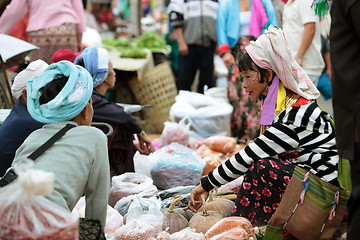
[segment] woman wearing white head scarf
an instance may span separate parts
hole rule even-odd
[[[10,167],[15,155],[15,152],[29,135],[31,133],[37,129],[41,128],[43,124],[33,119],[28,113],[26,105],[26,84],[29,79],[42,73],[48,66],[48,64],[41,60],[36,60],[28,65],[26,69],[17,74],[15,78],[11,89],[13,97],[18,101],[13,107],[9,115],[0,126],[0,176],[4,175],[6,169]]]
[[[339,160],[335,141],[334,130],[329,120],[329,114],[321,110],[313,100],[319,96],[319,92],[301,67],[295,60],[287,46],[282,30],[271,25],[268,30],[246,48],[247,53],[239,59],[239,69],[244,80],[243,86],[252,100],[263,99],[263,108],[260,123],[263,127],[262,135],[202,179],[201,184],[192,191],[189,207],[193,209],[198,202],[200,194],[206,193],[214,187],[218,187],[243,175],[244,179],[236,200],[232,215],[245,217],[251,221],[253,225],[260,226],[266,224],[276,209],[292,175],[294,167],[298,166],[308,169],[319,177],[326,181],[338,186],[337,177],[337,165]]]
[[[32,133],[18,149],[12,166],[16,167],[25,159],[61,129],[69,124],[74,126],[33,162],[33,168],[55,173],[54,191],[46,197],[71,212],[78,200],[84,195],[86,202],[85,217],[90,219],[99,220],[105,225],[110,182],[109,167],[107,152],[107,139],[102,131],[90,126],[93,114],[91,98],[93,87],[93,82],[89,73],[83,68],[68,61],[60,61],[49,66],[42,74],[30,79],[27,83],[27,102],[30,115],[35,119],[46,124],[40,129]]]
[[[137,120],[133,117],[131,113],[125,112],[123,107],[106,100],[104,95],[108,89],[115,86],[115,73],[111,62],[110,62],[107,50],[103,48],[93,47],[88,47],[75,59],[75,63],[86,68],[92,76],[94,85],[94,91],[92,96],[94,112],[93,122],[105,122],[112,125],[115,133],[110,142],[109,149],[110,166],[112,175],[118,175],[127,172],[133,172],[134,168],[133,157],[136,150],[143,154],[149,154],[154,151],[154,147],[150,139],[142,129]],[[139,141],[134,143],[134,134],[136,134]]]

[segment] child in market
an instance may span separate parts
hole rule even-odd
[[[327,182],[337,186],[337,166],[339,159],[336,146],[334,130],[329,120],[329,114],[320,109],[314,100],[319,96],[319,92],[304,71],[296,61],[287,46],[283,31],[279,28],[271,26],[256,41],[252,41],[246,48],[246,53],[239,60],[239,69],[244,80],[243,86],[251,100],[263,100],[263,105],[260,122],[262,134],[251,143],[202,179],[201,184],[192,190],[189,205],[189,209],[196,210],[200,204],[200,196],[203,194],[207,195],[210,190],[244,175],[244,180],[235,203],[232,215],[245,217],[251,221],[254,226],[265,225],[275,211],[292,175],[295,166],[306,168]]]

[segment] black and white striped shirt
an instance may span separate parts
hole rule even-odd
[[[284,156],[290,153],[296,152],[296,159],[286,159],[298,166],[308,169],[312,172],[326,181],[337,185],[337,166],[339,159],[336,146],[334,129],[331,124],[329,114],[321,110],[315,102],[311,102],[305,105],[287,108],[278,115],[271,126],[259,137],[243,149],[226,161],[220,166],[201,180],[202,187],[208,191],[214,187],[218,187],[243,175],[254,161],[278,155],[280,159],[284,159]]]

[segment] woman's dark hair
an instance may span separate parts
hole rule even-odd
[[[77,60],[76,65],[78,65],[84,68],[85,68],[84,60],[81,58]]]
[[[239,61],[238,67],[240,72],[245,71],[251,70],[259,72],[260,76],[260,83],[264,83],[265,81],[265,77],[267,73],[267,70],[259,67],[255,64],[251,58],[248,53],[244,53],[244,54],[240,56]]]
[[[59,76],[58,76],[52,81],[45,85],[42,89],[42,94],[39,99],[40,105],[48,103],[50,101],[55,98],[65,85],[67,83],[68,79],[68,77],[61,75]]]

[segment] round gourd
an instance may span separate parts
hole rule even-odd
[[[234,202],[230,200],[222,198],[213,198],[212,194],[213,192],[214,191],[210,191],[209,197],[207,201],[207,210],[217,211],[223,215],[223,217],[227,217],[231,215],[232,210],[234,207]],[[203,208],[203,205],[199,210],[200,212]]]
[[[223,218],[222,214],[216,211],[208,211],[207,208],[207,204],[204,198],[203,201],[203,209],[202,211],[197,213],[190,219],[189,223],[189,227],[193,228],[197,232],[201,232],[205,234],[210,228]]]
[[[182,208],[175,208],[174,211],[181,214],[183,216],[189,221],[195,213],[193,211],[189,210],[190,209],[185,210]]]
[[[188,227],[188,221],[184,216],[179,213],[174,211],[174,207],[176,202],[180,200],[180,197],[174,197],[169,207],[168,211],[164,214],[163,219],[162,230],[167,231],[172,234],[172,233],[177,232],[187,227]]]

